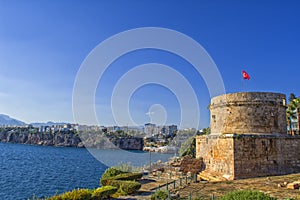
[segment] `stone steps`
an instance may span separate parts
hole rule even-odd
[[[226,181],[226,179],[224,178],[220,178],[220,176],[210,174],[210,173],[204,171],[200,172],[197,176],[197,180],[201,180],[199,181],[203,180],[213,182]]]

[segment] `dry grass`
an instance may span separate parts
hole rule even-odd
[[[256,190],[263,192],[279,199],[286,199],[290,198],[295,199],[299,198],[300,194],[300,190],[294,190],[288,189],[285,187],[278,188],[278,184],[283,184],[283,182],[291,182],[300,180],[300,174],[291,174],[291,175],[257,178],[220,182],[193,183],[187,187],[179,191],[181,197],[188,197],[191,191],[193,199],[200,196],[204,199],[211,199],[212,195],[219,197],[225,194],[230,191],[237,190],[243,190],[247,189]]]
[[[247,190],[245,189],[257,190],[265,193],[280,200],[293,199],[300,200],[300,191],[298,190],[287,189],[286,187],[282,187],[278,188],[278,184],[282,184],[285,182],[289,183],[300,180],[300,174],[290,174],[290,175],[256,178],[237,180],[232,181],[216,182],[208,182],[192,183],[184,188],[179,190],[180,196],[183,199],[188,199],[189,194],[192,193],[192,199],[205,200],[211,200],[213,194],[216,198],[224,195],[230,191],[239,190]],[[166,181],[162,181],[147,179],[149,180],[143,180],[142,184],[143,184],[139,194],[133,196],[129,196],[122,198],[117,199],[138,200],[143,200],[150,199],[151,192],[153,192],[153,188],[157,187],[158,185],[162,185]]]

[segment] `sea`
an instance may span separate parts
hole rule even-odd
[[[17,200],[32,199],[36,197],[42,198],[51,196],[75,189],[80,188],[89,188],[91,189],[99,187],[99,180],[104,171],[110,166],[116,165],[120,163],[126,163],[137,167],[141,167],[160,160],[164,162],[174,155],[168,154],[151,153],[140,151],[109,150],[91,149],[67,147],[40,146],[5,143],[0,143],[0,200]]]

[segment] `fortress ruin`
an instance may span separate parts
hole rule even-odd
[[[265,92],[238,92],[240,93],[226,94],[212,98],[210,106],[210,119],[211,135],[196,136],[196,158],[203,157],[204,169],[198,176],[200,179],[217,180],[229,180],[256,177],[275,175],[280,175],[300,172],[300,136],[287,135],[286,114],[286,98],[284,94]]]

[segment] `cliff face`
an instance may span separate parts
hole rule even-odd
[[[129,150],[143,150],[143,138],[107,138],[99,135],[95,138],[91,138],[83,143],[79,136],[75,134],[71,133],[60,133],[62,132],[54,133],[38,133],[16,132],[0,132],[0,142],[7,142],[14,143],[29,144],[49,146],[77,147],[99,148],[104,149],[111,148],[115,149],[119,148]]]
[[[49,146],[56,146],[75,147],[83,147],[82,143],[79,137],[73,134],[58,133],[54,134],[48,133],[31,133],[10,132],[6,133],[0,133],[0,141],[3,142],[17,143],[26,144],[42,145]]]
[[[142,150],[144,145],[143,140],[142,138],[111,138],[99,137],[95,140],[89,139],[90,140],[85,140],[84,145],[85,147],[89,148],[108,149],[119,149],[117,148],[128,150]]]

